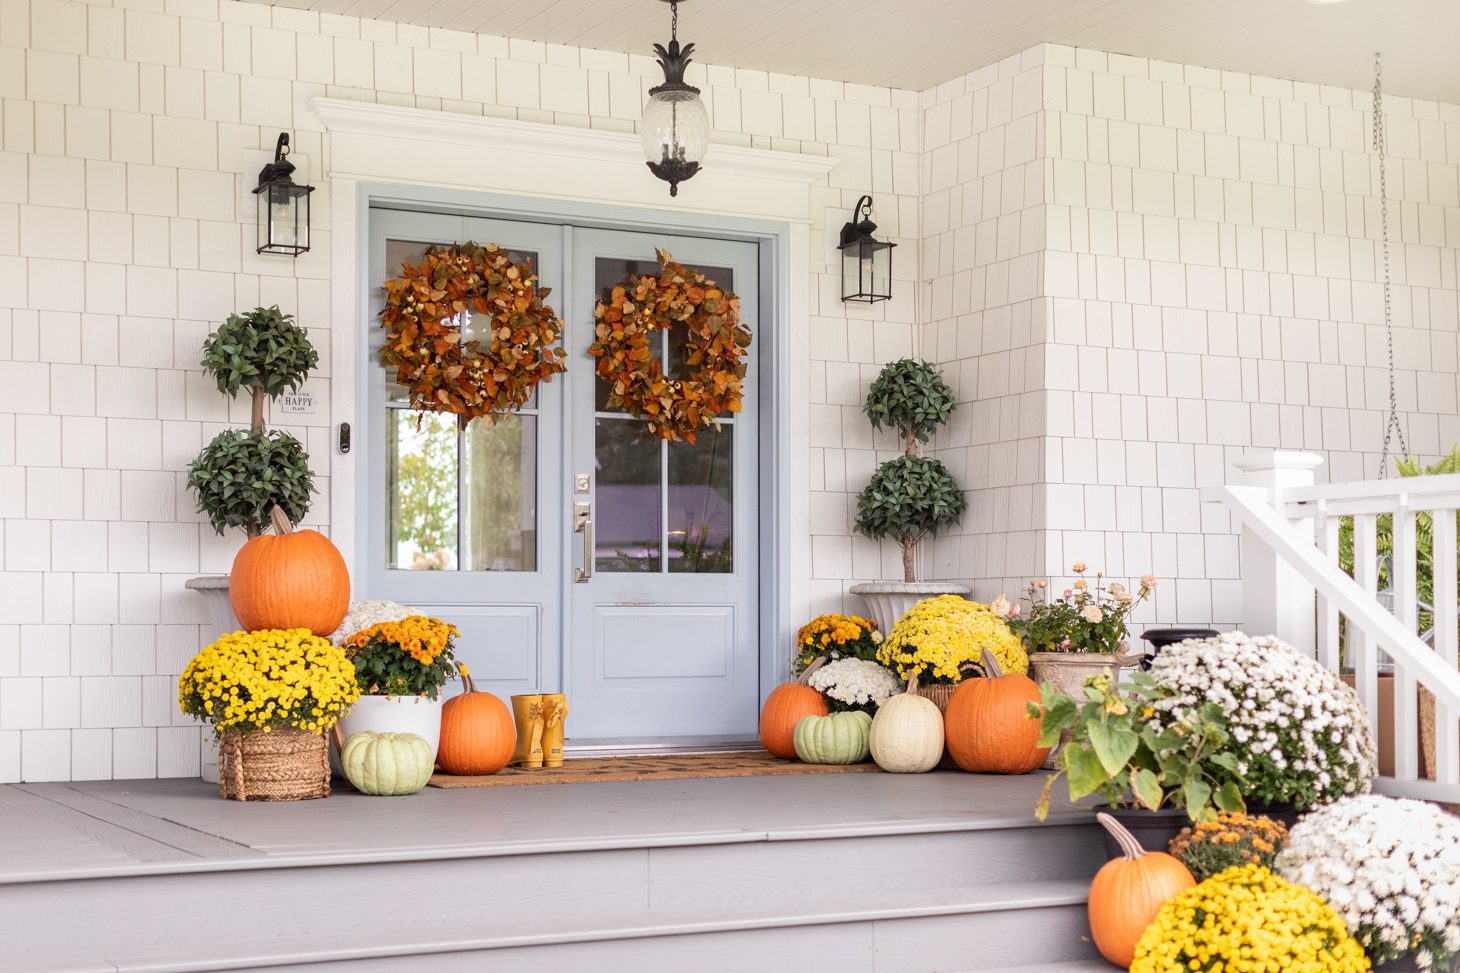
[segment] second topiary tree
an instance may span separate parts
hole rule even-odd
[[[947,421],[955,405],[953,393],[937,369],[925,362],[905,358],[886,365],[872,385],[863,409],[875,429],[896,428],[903,441],[905,455],[881,464],[859,497],[856,530],[874,540],[892,536],[901,546],[905,582],[917,582],[916,545],[926,536],[957,522],[966,507],[966,500],[947,468],[938,460],[919,455],[918,445],[927,443],[933,431]]]

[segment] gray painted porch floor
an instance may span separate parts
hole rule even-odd
[[[1033,826],[1032,809],[1045,776],[998,777],[939,772],[922,775],[871,774],[741,778],[449,790],[430,788],[408,798],[369,798],[344,788],[325,800],[273,804],[225,802],[215,786],[196,779],[17,784],[0,787],[0,883],[185,871],[389,861],[451,859],[569,851],[721,844]],[[1048,823],[1088,820],[1088,813],[1056,800]]]

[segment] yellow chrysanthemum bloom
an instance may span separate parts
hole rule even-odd
[[[1130,973],[1168,973],[1180,970],[1218,970],[1233,973],[1367,973],[1371,964],[1343,921],[1321,898],[1306,888],[1285,881],[1258,864],[1231,867],[1166,901],[1138,944]]]
[[[1027,655],[1020,641],[1003,619],[993,613],[989,606],[954,595],[944,595],[919,602],[900,620],[878,650],[877,660],[906,680],[915,670],[921,683],[951,683],[961,681],[965,664],[980,662],[984,649],[991,650],[1006,673],[1025,673],[1029,666]]]
[[[228,728],[267,730],[274,725],[301,728],[315,732],[330,727],[359,697],[354,668],[341,649],[303,629],[232,632],[209,645],[193,658],[179,680],[179,703],[182,711],[210,722],[218,732]]]

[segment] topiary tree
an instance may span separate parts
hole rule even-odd
[[[315,487],[303,444],[285,432],[264,430],[264,401],[300,387],[319,361],[305,331],[276,306],[231,316],[203,342],[202,367],[216,379],[218,390],[232,398],[246,388],[251,396],[251,418],[249,431],[227,430],[218,434],[189,466],[187,485],[196,493],[197,506],[220,535],[230,528],[242,529],[250,538],[258,536],[269,523],[269,511],[277,503],[295,524],[307,514]]]
[[[858,498],[857,531],[875,540],[891,536],[901,544],[905,582],[916,582],[915,546],[926,536],[957,522],[966,507],[966,500],[946,467],[940,461],[918,455],[918,445],[926,443],[934,430],[947,421],[955,405],[953,393],[937,369],[925,362],[905,358],[886,365],[871,387],[863,410],[875,429],[896,428],[904,442],[904,456],[881,464]]]

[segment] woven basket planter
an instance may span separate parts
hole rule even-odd
[[[330,797],[330,772],[327,743],[324,735],[294,728],[275,728],[267,732],[257,731],[246,733],[236,729],[225,729],[222,734],[219,749],[220,794],[223,798],[242,801],[291,801]]]
[[[940,713],[946,715],[947,706],[959,684],[918,684],[918,694],[932,701],[937,707]],[[944,753],[935,770],[955,770],[959,769],[947,751],[945,742]]]

